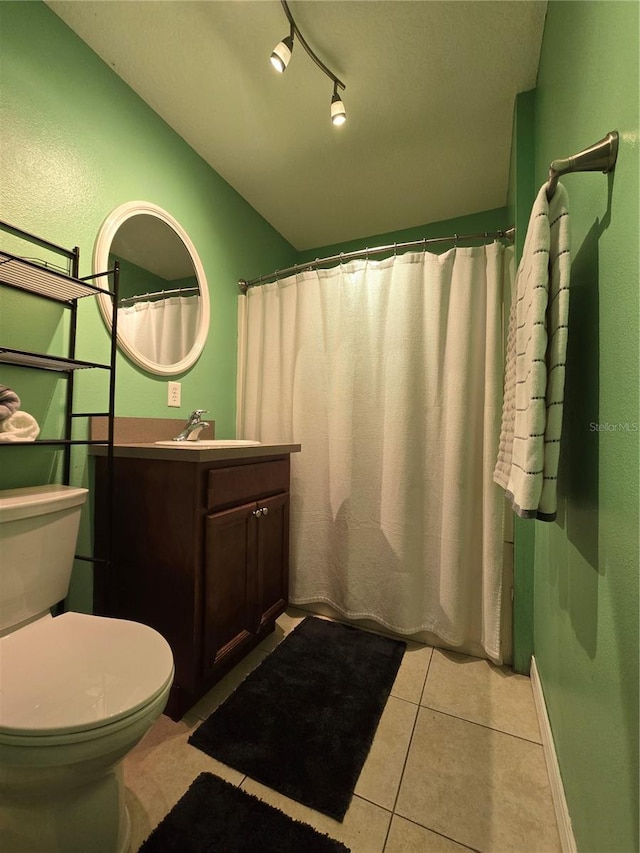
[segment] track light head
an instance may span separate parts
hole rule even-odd
[[[344,104],[340,96],[337,91],[337,83],[334,83],[334,88],[331,103],[331,121],[336,126],[340,126],[346,122],[346,112]]]
[[[346,120],[346,112],[344,104],[338,93],[338,86],[344,90],[345,85],[319,58],[311,48],[296,25],[286,0],[280,0],[290,24],[290,34],[277,44],[269,58],[273,66],[280,74],[285,71],[291,58],[293,47],[294,35],[309,56],[321,70],[334,84],[330,113],[332,122],[336,127],[344,124]]]
[[[290,34],[276,45],[270,57],[270,60],[274,68],[280,73],[284,73],[287,67],[291,57],[293,49],[293,27]]]

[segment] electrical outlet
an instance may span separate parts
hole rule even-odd
[[[167,405],[170,407],[180,407],[181,403],[181,383],[169,381],[168,384],[168,398]]]

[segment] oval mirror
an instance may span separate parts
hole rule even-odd
[[[120,266],[117,333],[118,346],[131,360],[149,372],[163,375],[180,373],[192,366],[201,354],[209,329],[209,294],[204,270],[197,252],[187,233],[171,215],[156,205],[142,201],[134,201],[119,206],[107,217],[100,230],[95,244],[93,262],[94,274],[112,269],[116,260]],[[101,312],[109,328],[112,324],[111,301],[107,295],[100,294],[98,299]]]

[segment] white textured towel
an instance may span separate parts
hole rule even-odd
[[[26,412],[22,411],[16,411],[11,416],[0,421],[0,442],[35,441],[41,429],[34,417]]]
[[[517,514],[522,517],[553,522],[557,511],[557,476],[562,424],[569,299],[570,262],[568,196],[560,182],[552,199],[548,203],[545,184],[539,191],[532,211],[516,280],[516,288],[509,319],[502,423],[498,458],[493,480],[504,488]]]

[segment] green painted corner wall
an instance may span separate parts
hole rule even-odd
[[[614,175],[576,174],[561,179],[568,191],[571,216],[572,268],[565,408],[559,484],[559,514],[555,524],[536,523],[534,588],[534,648],[579,853],[630,853],[639,849],[638,820],[638,667],[639,371],[639,52],[639,5],[634,2],[562,2],[549,2],[536,94],[535,169],[538,186],[545,180],[549,162],[584,148],[614,129],[620,132],[620,150]]]
[[[0,218],[64,246],[80,246],[81,275],[90,275],[95,238],[105,217],[121,203],[138,199],[156,203],[174,216],[190,236],[202,260],[211,296],[211,327],[205,350],[194,368],[176,378],[182,383],[182,408],[168,410],[166,379],[146,373],[118,354],[116,410],[117,416],[182,417],[195,407],[207,408],[215,420],[218,437],[235,436],[237,280],[294,263],[297,252],[42,2],[0,2],[0,52],[2,91],[0,110]],[[5,346],[64,354],[65,322],[60,309],[2,287],[1,338]],[[2,371],[3,380],[21,395],[23,408],[36,416],[48,437],[56,437],[62,403],[61,381],[16,368]],[[1,448],[0,489],[56,480],[59,470],[58,455],[44,448]],[[77,357],[93,361],[108,361],[109,338],[94,299],[84,299],[79,306]],[[75,571],[70,595],[73,609],[90,610],[93,584],[88,563]],[[104,410],[106,403],[102,385],[82,376],[79,404],[86,410]],[[74,483],[89,483],[89,467],[85,451],[74,455]],[[90,524],[83,522],[80,544],[91,539]]]
[[[443,220],[396,231],[373,235],[367,237],[319,247],[299,252],[296,263],[304,263],[323,257],[330,257],[336,254],[358,251],[368,247],[384,246],[427,238],[446,237],[457,234],[461,235],[481,233],[491,231],[504,230],[513,224],[506,206],[447,220]],[[439,252],[449,250],[454,244],[452,242],[427,247],[429,251]],[[487,241],[480,239],[475,241],[466,241],[464,245],[478,245]],[[385,254],[376,255],[376,259],[384,258]]]

